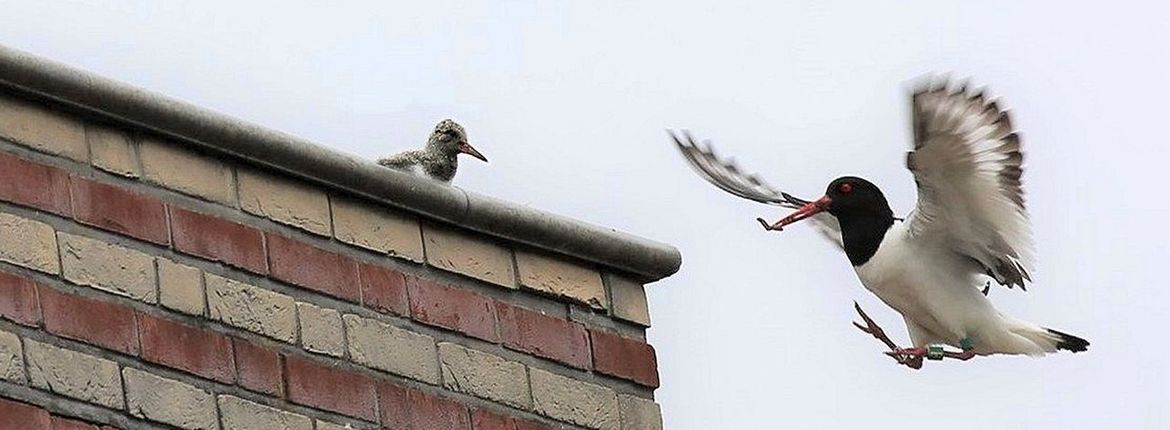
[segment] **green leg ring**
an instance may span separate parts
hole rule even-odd
[[[927,353],[926,357],[930,360],[942,360],[944,357],[944,349],[943,345],[933,344],[927,346]]]
[[[972,338],[968,336],[960,340],[960,347],[965,351],[969,351],[974,349],[974,342]]]

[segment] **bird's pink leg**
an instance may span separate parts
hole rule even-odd
[[[958,352],[944,351],[944,357],[949,358],[957,359],[962,361],[966,361],[970,359],[975,357],[976,355],[973,351],[967,350],[968,351]]]
[[[974,352],[969,350],[960,352],[944,351],[934,353],[939,354],[932,357],[928,348],[920,347],[913,347],[911,348],[897,348],[893,351],[884,353],[900,361],[907,357],[915,358],[920,360],[924,357],[933,360],[942,360],[946,358],[958,359],[962,361],[966,361],[977,356]]]
[[[945,358],[950,358],[965,361],[972,358],[976,355],[971,349],[962,352],[942,351],[942,356],[929,357],[929,349],[924,347],[901,348],[897,346],[871,318],[860,308],[859,304],[855,302],[855,309],[864,321],[865,325],[853,322],[856,327],[866,333],[870,334],[885,344],[891,350],[884,353],[896,360],[899,364],[903,364],[913,369],[921,369],[924,358],[941,360]]]

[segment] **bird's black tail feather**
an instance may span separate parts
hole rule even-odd
[[[1079,352],[1087,351],[1087,347],[1091,344],[1088,341],[1082,338],[1055,330],[1051,329],[1045,328],[1050,333],[1058,338],[1056,345],[1057,349],[1061,349],[1070,351],[1074,353]]]

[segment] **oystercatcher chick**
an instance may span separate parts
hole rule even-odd
[[[466,154],[486,162],[487,158],[479,152],[468,143],[467,135],[463,127],[451,119],[443,119],[435,128],[428,140],[424,149],[420,150],[410,150],[380,159],[376,162],[383,166],[410,172],[444,182],[450,183],[455,176],[458,166],[458,154]]]

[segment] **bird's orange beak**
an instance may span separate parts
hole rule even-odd
[[[769,225],[761,219],[759,220],[767,230],[782,230],[783,227],[813,216],[827,209],[831,203],[831,199],[827,196],[823,196],[822,198],[804,205],[791,214],[785,217],[773,224]]]
[[[459,143],[459,151],[462,153],[467,154],[483,161],[488,162],[487,158],[466,142]]]

